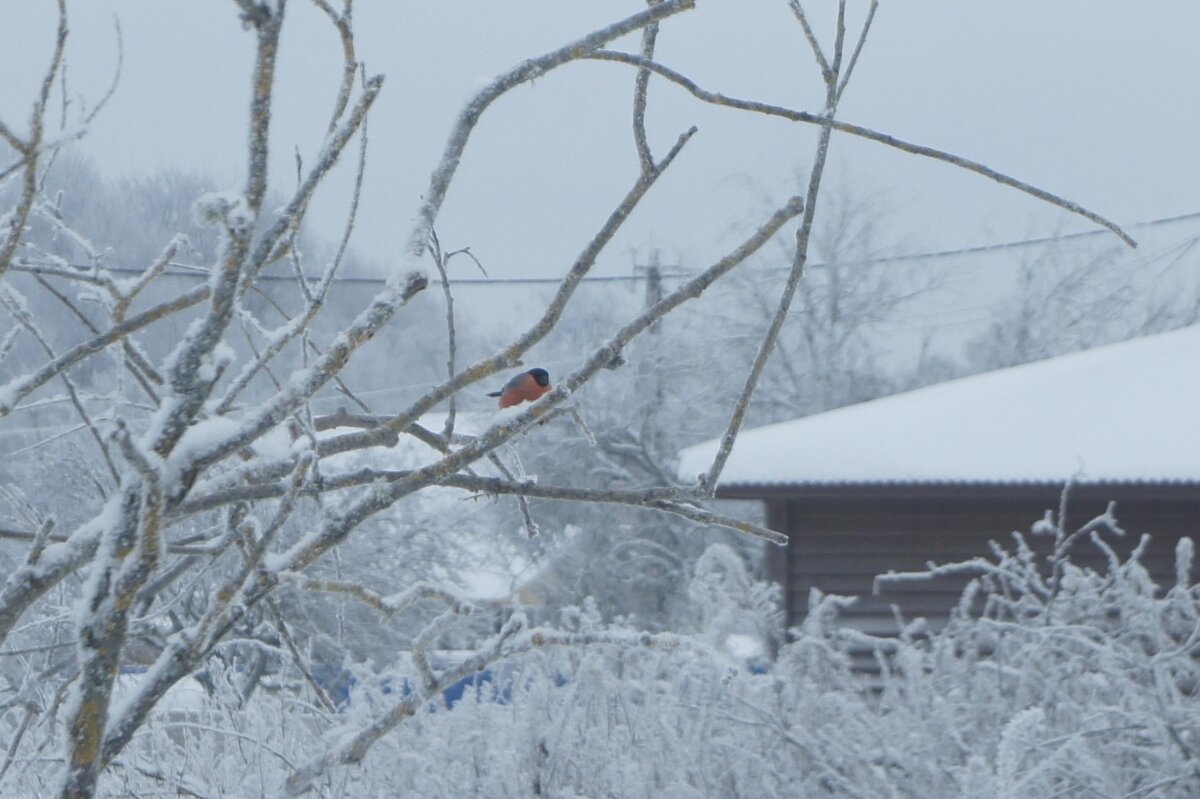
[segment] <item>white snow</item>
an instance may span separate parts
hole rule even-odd
[[[737,440],[720,481],[722,485],[743,484],[919,482],[1061,482],[1073,477],[1079,482],[1200,481],[1200,325],[944,383],[800,419],[744,431]],[[713,440],[683,450],[678,473],[689,482],[708,467],[719,443]]]
[[[725,641],[725,650],[736,659],[744,661],[756,658],[766,657],[768,653],[762,640],[756,636],[744,634],[730,634]]]
[[[245,226],[250,220],[249,212],[244,196],[235,190],[205,193],[196,199],[192,208],[193,220],[197,225],[215,227],[223,224],[232,228]]]
[[[263,459],[276,461],[293,458],[295,454],[292,436],[286,424],[280,424],[266,432],[255,441],[254,448]],[[318,433],[318,437],[327,437]]]
[[[168,689],[155,706],[155,712],[159,714],[170,713],[182,713],[199,714],[211,708],[210,700],[202,684],[195,677],[187,676]],[[112,704],[111,718],[120,718],[125,711],[129,702],[136,697],[139,686],[149,677],[145,673],[124,673],[118,677]]]
[[[186,431],[175,448],[173,455],[173,461],[180,464],[194,452],[210,448],[237,435],[240,430],[240,425],[237,420],[223,416],[216,416],[199,421]]]
[[[498,602],[510,598],[515,592],[515,578],[511,575],[503,574],[495,570],[483,569],[465,569],[457,572],[457,579],[465,588],[466,595],[473,601],[482,602]]]

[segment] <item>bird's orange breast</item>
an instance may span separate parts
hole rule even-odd
[[[533,402],[551,390],[550,384],[543,386],[538,384],[533,376],[527,374],[522,376],[515,386],[506,387],[499,400],[499,408],[511,407],[527,401]]]

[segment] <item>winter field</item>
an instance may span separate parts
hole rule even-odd
[[[1200,320],[1200,210],[1155,208],[1117,222],[1079,197],[975,157],[971,136],[910,139],[843,113],[843,100],[881,80],[871,45],[896,41],[911,19],[871,0],[738,6],[668,0],[445,11],[464,31],[413,3],[413,26],[433,18],[429,39],[378,23],[371,0],[236,0],[217,10],[179,1],[169,12],[111,0],[0,7],[0,297],[0,797],[1098,797],[1200,797],[1200,597],[1192,538],[1180,537],[1170,580],[1150,572],[1144,530],[1123,528],[1120,505],[1093,519],[1065,519],[1066,500],[966,558],[929,551],[925,569],[884,578],[919,584],[952,576],[967,586],[944,625],[894,607],[897,635],[875,635],[848,621],[857,598],[812,591],[806,617],[788,621],[770,563],[788,536],[771,527],[763,505],[718,494],[739,475],[760,485],[1074,481],[1089,467],[1114,482],[1196,487],[1193,331]],[[922,206],[867,187],[850,164],[881,154],[942,176],[928,186],[952,210],[908,224]],[[708,35],[738,32],[761,16],[772,37],[786,30],[795,64],[753,82]],[[979,192],[1042,214],[1021,233],[964,244],[949,221],[982,208]],[[1167,344],[1118,381],[1104,345],[1175,330]],[[1066,162],[1091,156],[1074,141],[1047,136],[1027,148]],[[385,77],[371,62],[400,50],[421,56],[419,68]],[[1061,371],[1061,392],[995,370],[1043,361],[1018,376]],[[941,472],[903,472],[935,449]],[[115,165],[141,147],[148,162],[132,172]],[[944,441],[924,435],[924,424],[949,418]],[[886,397],[897,416],[870,416],[869,402]],[[1096,193],[1117,173],[1089,167]],[[117,26],[95,22],[99,5],[119,12]],[[127,139],[122,157],[92,143]],[[826,413],[798,439],[795,420]],[[419,169],[389,161],[407,146]]]

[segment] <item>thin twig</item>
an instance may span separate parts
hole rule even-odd
[[[331,713],[336,712],[336,707],[324,689],[315,678],[304,663],[284,620],[282,614],[274,597],[267,597],[267,606],[272,618],[274,625],[292,658],[294,664],[308,683],[324,708]]]
[[[71,402],[82,423],[87,427],[104,461],[115,484],[120,482],[120,474],[108,450],[107,444],[91,415],[83,404],[76,386],[65,369],[57,375],[65,387]],[[24,308],[23,299],[16,296],[11,286],[0,286],[0,303],[8,312],[38,343],[52,362],[56,357],[53,347]]]
[[[33,537],[33,541],[26,559],[26,564],[32,566],[36,564],[45,548],[47,542],[55,525],[55,519],[52,517],[48,517],[41,524]]]
[[[648,142],[645,127],[645,116],[650,70],[643,69],[638,71],[635,83],[633,106],[633,129],[636,148],[643,173],[651,171],[654,167],[654,160]],[[653,58],[659,26],[657,21],[643,28],[641,55],[648,60]],[[655,5],[662,0],[647,0],[648,5]]]
[[[179,311],[196,305],[209,297],[211,288],[206,284],[202,284],[110,328],[103,333],[64,352],[35,371],[14,380],[0,388],[0,417],[7,415],[16,407],[17,402],[65,370],[134,332]]]
[[[62,65],[68,30],[65,0],[57,0],[58,20],[55,43],[50,65],[45,72],[38,96],[31,113],[29,138],[22,143],[7,128],[3,128],[3,136],[23,156],[19,163],[23,164],[24,169],[21,193],[14,210],[5,221],[8,229],[7,234],[0,239],[0,278],[6,272],[25,234],[29,217],[38,193],[38,165],[43,142],[46,109],[54,81]]]
[[[430,252],[440,277],[440,283],[445,302],[447,339],[447,379],[453,379],[456,371],[457,340],[455,327],[454,300],[448,276],[446,258],[435,230],[430,230]],[[444,439],[449,440],[453,437],[454,427],[457,410],[457,394],[451,394],[448,400],[448,410],[442,435]]]
[[[353,0],[344,0],[342,14],[337,13],[326,0],[311,0],[315,5],[328,16],[338,34],[343,50],[342,78],[339,84],[339,88],[330,119],[327,133],[331,134],[335,129],[348,104],[353,86],[354,77],[358,67],[352,22]]]
[[[827,114],[832,117],[835,106],[830,106],[829,103],[836,103],[837,97],[836,86],[839,82],[842,61],[844,56],[844,46],[846,30],[845,20],[846,0],[838,0],[838,7],[835,26],[835,35],[834,56],[830,66],[831,85],[827,89]]]
[[[813,30],[801,5],[799,0],[788,0],[789,6],[801,25],[819,67],[823,79],[828,83],[832,71]]]
[[[872,0],[869,10],[850,60],[841,76],[838,86],[835,99],[839,102],[856,66],[870,29],[878,6],[878,0]]]
[[[141,353],[130,343],[129,339],[123,339],[122,345],[128,358],[121,360],[124,367],[135,379],[152,403],[158,405],[159,399],[150,382],[151,378],[157,378],[161,385],[161,378]],[[70,310],[93,335],[100,335],[100,329],[67,297],[56,289],[40,275],[35,275],[35,280],[49,293]],[[114,321],[119,321],[114,313]]]
[[[797,233],[793,262],[770,324],[761,342],[733,409],[710,468],[701,478],[701,488],[715,495],[717,483],[739,433],[756,387],[781,331],[804,272],[819,193],[832,133],[832,122],[837,110],[839,73],[843,52],[845,32],[845,0],[839,0],[834,58],[826,77],[826,106],[825,121],[820,130],[809,178],[803,218]],[[803,22],[804,17],[798,1],[794,0],[793,5]],[[805,24],[806,35],[811,33]]]

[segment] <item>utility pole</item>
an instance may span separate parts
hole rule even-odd
[[[663,361],[661,351],[661,319],[651,323],[646,341],[648,349],[645,357],[639,359],[639,383],[650,391],[652,399],[643,422],[642,440],[647,454],[658,451],[658,427],[656,421],[657,412],[662,406],[664,394],[662,372]],[[646,285],[644,305],[647,310],[658,304],[663,298],[662,271],[660,251],[656,248],[651,254],[648,264],[634,264],[634,274],[645,273]],[[677,265],[672,271],[679,272]]]
[[[660,302],[663,296],[662,283],[662,274],[659,251],[655,249],[651,256],[651,261],[648,265],[642,266],[635,265],[635,272],[644,270],[646,277],[645,308],[648,310]],[[655,320],[650,327],[650,332],[657,336],[660,331],[660,320]]]

